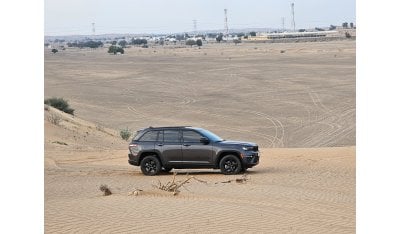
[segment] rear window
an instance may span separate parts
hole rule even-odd
[[[133,138],[133,141],[137,141],[141,135],[140,132],[141,134],[142,130],[139,130],[139,132],[138,130]]]
[[[140,139],[139,141],[148,141],[153,142],[157,141],[158,133],[160,131],[149,131],[144,134],[143,135]]]

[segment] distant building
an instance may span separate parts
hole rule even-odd
[[[292,32],[272,33],[261,33],[257,36],[249,36],[247,40],[271,40],[276,39],[295,38],[310,38],[325,37],[329,35],[335,34],[339,34],[338,33],[337,31],[316,31],[314,32]]]

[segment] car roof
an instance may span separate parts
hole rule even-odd
[[[170,126],[154,127],[151,126],[145,129],[174,129],[187,128],[191,128],[191,126]]]

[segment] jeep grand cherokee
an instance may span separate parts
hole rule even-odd
[[[136,166],[140,166],[142,173],[146,175],[155,175],[162,171],[168,172],[173,169],[206,168],[220,169],[223,174],[236,174],[244,171],[248,168],[251,168],[259,163],[259,158],[258,145],[254,143],[224,140],[215,134],[207,130],[200,128],[185,126],[178,126],[176,127],[150,127],[138,131],[129,145],[129,164]]]

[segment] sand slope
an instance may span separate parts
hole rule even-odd
[[[55,54],[46,49],[44,56],[45,64],[44,74],[45,97],[63,97],[69,100],[77,115],[87,119],[115,129],[128,127],[134,130],[149,126],[189,125],[203,127],[211,130],[225,138],[257,142],[263,147],[330,147],[355,145],[356,65],[356,41],[342,41],[306,43],[242,43],[238,45],[221,43],[205,44],[201,49],[182,46],[158,46],[146,49],[138,47],[127,48],[124,55],[116,56],[107,54],[107,48],[100,48],[95,50],[70,48]]]
[[[127,143],[119,139],[117,132],[111,129],[96,127],[96,124],[63,114],[51,108],[45,114],[45,233],[91,233],[95,232],[108,233],[177,233],[255,233],[355,233],[355,147],[271,149],[263,148],[260,165],[248,171],[247,176],[249,180],[245,183],[221,183],[241,176],[225,176],[214,170],[177,170],[179,180],[186,178],[186,172],[208,183],[202,183],[193,181],[176,196],[157,190],[151,186],[159,180],[164,183],[172,179],[172,172],[155,177],[146,177],[140,173],[139,168],[127,165]],[[48,123],[48,116],[55,113],[63,118],[59,126]],[[99,190],[100,184],[107,184],[114,194],[105,198]],[[129,195],[135,188],[143,190],[137,197]],[[68,145],[56,143],[56,141],[63,142]]]

